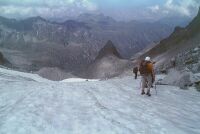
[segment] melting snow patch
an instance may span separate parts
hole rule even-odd
[[[74,78],[68,78],[70,79],[66,79],[59,82],[64,82],[68,83],[73,82],[91,82],[100,81],[97,79],[88,79]]]

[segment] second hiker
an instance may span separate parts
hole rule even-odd
[[[138,73],[138,67],[137,66],[133,68],[133,72],[135,75],[135,79],[137,79]]]
[[[150,57],[146,57],[144,61],[143,59],[142,62],[140,64],[139,70],[141,75],[142,81],[142,90],[141,94],[144,95],[145,93],[145,87],[147,87],[147,90],[146,95],[151,96],[150,91],[150,87],[151,89],[153,82],[154,84],[155,78],[153,66],[153,62],[152,64]]]

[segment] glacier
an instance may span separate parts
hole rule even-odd
[[[97,80],[71,79],[58,82],[47,80],[35,74],[19,72],[3,68],[0,68],[0,134],[200,134],[200,93],[193,88],[189,90],[182,90],[175,86],[157,85],[157,95],[154,89],[152,89],[152,97],[142,96],[140,94],[140,79],[135,80],[133,76],[127,76],[115,78],[108,80]],[[156,78],[160,78],[164,76],[159,76]]]

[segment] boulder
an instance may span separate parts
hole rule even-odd
[[[36,73],[42,77],[50,80],[57,81],[63,80],[69,78],[75,78],[75,76],[71,75],[73,74],[67,73],[64,71],[58,68],[54,67],[45,67],[41,69],[37,72]]]
[[[195,82],[195,86],[198,92],[199,91],[200,93],[200,81],[196,81],[198,82]]]
[[[4,58],[2,53],[0,51],[0,65],[4,64]]]
[[[191,70],[193,73],[197,73],[200,72],[200,63],[195,63],[197,64],[193,64],[191,68]]]
[[[171,85],[180,87],[182,89],[186,89],[190,86],[194,85],[194,83],[200,80],[198,77],[197,77],[191,72],[187,69],[185,69],[181,71],[179,71],[175,69],[170,69],[167,76],[163,79],[160,83],[164,85]]]

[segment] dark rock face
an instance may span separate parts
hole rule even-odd
[[[89,65],[88,69],[84,72],[87,72],[82,75],[85,77],[90,78],[101,79],[105,79],[121,75],[123,73],[128,69],[129,69],[133,66],[131,61],[126,60],[122,59],[119,53],[112,42],[113,41],[108,41],[104,47],[100,50],[99,55],[98,55],[93,63]]]
[[[95,60],[100,59],[108,55],[113,55],[119,58],[123,58],[122,57],[120,54],[117,50],[112,41],[109,40],[106,44],[99,52],[98,56],[95,58],[97,59]]]
[[[6,66],[10,68],[14,68],[14,67],[4,56],[0,51],[0,65]]]
[[[0,65],[4,64],[4,58],[2,53],[0,51]]]

